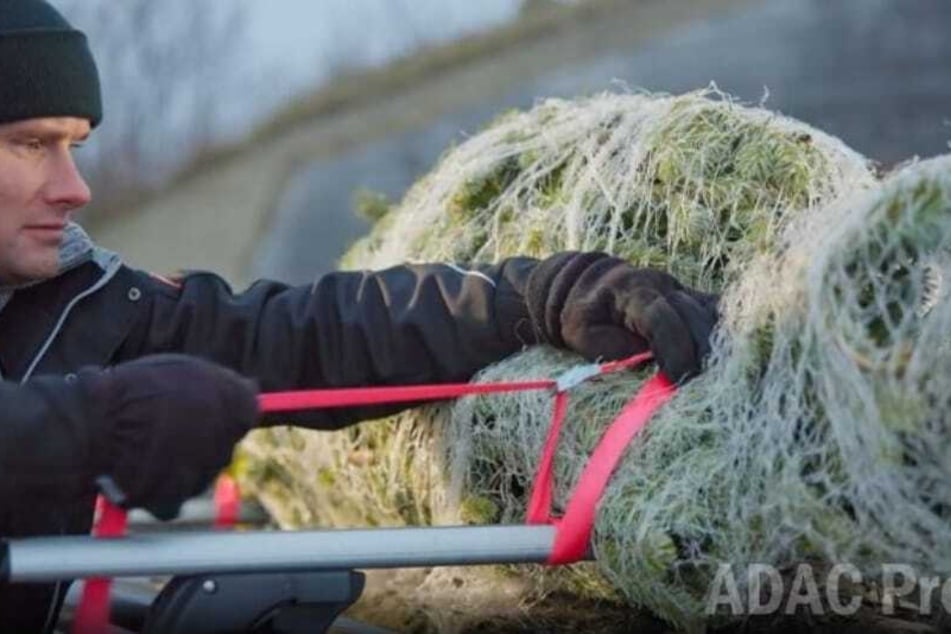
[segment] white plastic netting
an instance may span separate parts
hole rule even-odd
[[[880,189],[816,210],[788,229],[788,250],[755,261],[724,297],[724,320],[708,373],[690,384],[652,423],[648,434],[633,447],[605,496],[597,525],[596,547],[602,571],[636,603],[647,605],[680,624],[694,624],[703,615],[703,600],[718,563],[766,563],[786,570],[801,562],[849,562],[868,575],[879,573],[882,563],[899,562],[927,574],[947,575],[951,570],[951,446],[948,400],[951,363],[948,344],[951,310],[946,283],[951,243],[951,156],[911,165],[888,179]]]
[[[638,94],[604,94],[583,100],[546,100],[530,111],[509,113],[449,153],[434,170],[413,187],[399,206],[344,257],[344,266],[376,268],[410,260],[489,262],[514,254],[541,256],[563,249],[602,250],[627,257],[636,265],[664,267],[688,285],[715,290],[724,284],[724,267],[730,259],[741,261],[770,244],[787,211],[805,208],[835,197],[848,188],[865,186],[870,178],[865,160],[833,138],[804,124],[761,109],[738,106],[721,93],[709,90],[673,97]]]
[[[602,503],[596,530],[597,566],[532,573],[537,591],[564,586],[582,594],[609,596],[615,591],[679,625],[691,627],[702,620],[703,598],[717,561],[783,563],[787,557],[849,555],[842,545],[855,538],[856,520],[874,509],[847,501],[885,476],[869,462],[861,469],[828,444],[844,433],[851,448],[871,446],[832,420],[833,408],[820,398],[841,380],[833,373],[816,375],[834,350],[848,350],[871,368],[883,352],[843,335],[844,347],[821,348],[842,319],[857,322],[879,305],[874,298],[861,314],[840,314],[850,290],[828,290],[822,313],[813,294],[830,280],[812,271],[826,260],[821,249],[851,226],[862,232],[858,200],[878,190],[866,160],[835,139],[804,124],[761,109],[740,106],[718,92],[706,91],[684,95],[604,94],[585,99],[544,101],[530,111],[508,114],[452,150],[344,258],[346,267],[377,268],[409,260],[492,261],[515,254],[543,256],[562,249],[605,249],[637,264],[666,268],[688,284],[725,293],[722,325],[707,374],[687,385],[628,452]],[[550,416],[552,397],[544,392],[462,399],[454,404],[425,408],[330,435],[281,428],[259,433],[244,446],[244,478],[284,527],[520,521]],[[562,505],[600,435],[645,376],[628,372],[585,384],[574,390],[556,465],[555,505]],[[477,380],[555,376],[580,361],[571,355],[539,346],[484,371]],[[874,389],[904,402],[894,381]],[[850,377],[856,400],[867,409],[858,375]],[[803,324],[821,315],[822,327],[810,332]]]

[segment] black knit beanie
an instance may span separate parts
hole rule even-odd
[[[0,0],[0,123],[43,117],[70,116],[89,119],[93,127],[102,119],[100,87],[97,69],[84,34],[71,26],[61,14],[43,0]]]

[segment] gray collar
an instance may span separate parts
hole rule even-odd
[[[96,247],[86,233],[78,224],[71,222],[66,228],[64,241],[60,248],[59,259],[59,268],[57,276],[76,268],[90,261],[96,261],[105,271],[114,260],[118,260],[118,256],[103,249]],[[36,284],[44,280],[36,281],[12,287],[0,287],[0,312],[16,291]]]
[[[61,329],[73,307],[84,298],[96,292],[108,283],[121,267],[121,260],[117,254],[95,246],[80,226],[70,222],[66,230],[66,235],[60,250],[59,259],[59,269],[57,276],[76,268],[88,262],[93,262],[104,272],[97,281],[73,298],[61,313],[54,327],[36,353],[22,379],[24,382],[32,375]],[[14,287],[0,288],[0,312],[18,290],[40,283],[45,280],[38,280],[34,282]]]

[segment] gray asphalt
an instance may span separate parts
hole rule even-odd
[[[399,200],[406,188],[428,169],[451,143],[475,131],[504,109],[530,106],[538,97],[579,95],[608,89],[614,82],[655,91],[683,92],[713,83],[746,101],[758,104],[766,96],[766,106],[807,122],[837,136],[866,155],[888,166],[915,155],[928,156],[948,152],[951,135],[951,0],[767,0],[752,8],[677,30],[660,40],[636,50],[619,51],[546,75],[528,80],[516,91],[452,113],[420,129],[386,138],[332,159],[307,165],[289,183],[271,227],[256,255],[252,274],[305,284],[330,269],[351,241],[366,232],[367,224],[351,212],[352,191],[364,186]]]

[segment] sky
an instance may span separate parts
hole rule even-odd
[[[379,65],[426,45],[444,41],[501,24],[516,16],[522,0],[334,0],[268,0],[249,3],[247,19],[247,47],[241,58],[234,60],[236,67],[245,69],[249,77],[261,80],[262,91],[259,104],[265,111],[303,89],[315,87],[343,70]]]
[[[104,125],[87,149],[86,169],[111,168],[118,150],[136,146],[136,162],[124,161],[138,177],[157,185],[187,161],[192,150],[201,146],[239,140],[295,98],[310,93],[340,73],[381,65],[424,47],[501,25],[517,15],[524,0],[256,0],[49,0],[88,35],[102,75],[108,130]],[[193,15],[226,16],[237,6],[245,7],[240,31],[224,41],[204,27],[195,29]],[[162,66],[174,66],[180,52],[182,72],[162,75]],[[170,76],[185,76],[174,88],[167,83]],[[197,65],[189,57],[200,47],[203,51]],[[195,142],[196,121],[201,121],[202,137]],[[118,181],[131,177],[122,173]]]

